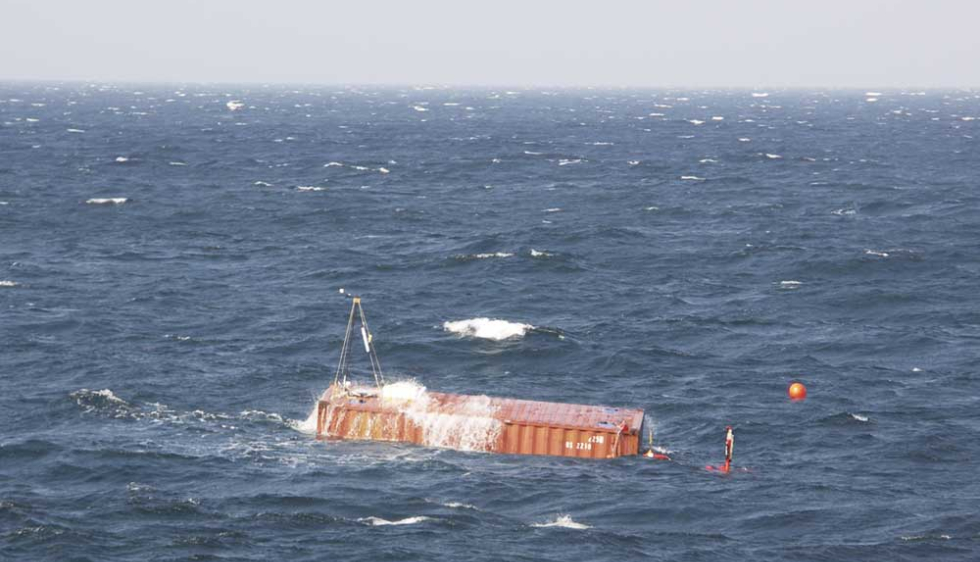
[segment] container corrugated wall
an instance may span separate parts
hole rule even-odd
[[[375,396],[332,390],[318,405],[317,438],[406,442],[422,445],[511,454],[547,455],[582,458],[607,458],[638,454],[643,414],[642,410],[541,402],[435,393],[427,393],[427,409],[423,415],[384,403]],[[477,401],[487,412],[471,413],[471,405]]]

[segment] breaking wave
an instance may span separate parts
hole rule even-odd
[[[531,526],[539,528],[560,527],[571,529],[581,530],[590,529],[591,526],[574,521],[569,515],[558,515],[555,520],[532,524]]]
[[[415,516],[393,521],[388,520],[378,517],[370,516],[372,517],[361,518],[356,520],[373,526],[404,525],[408,525],[420,523],[431,519],[430,517],[424,516]]]
[[[439,401],[429,394],[424,386],[414,381],[409,380],[386,385],[382,390],[382,401],[386,407],[393,405],[415,425],[421,429],[423,444],[431,447],[448,448],[466,451],[489,451],[499,436],[502,429],[502,423],[494,417],[497,410],[488,396],[469,396],[464,400],[453,401],[449,403]]]
[[[97,205],[120,205],[129,202],[129,199],[125,197],[116,197],[114,198],[91,198],[86,200],[86,204]]]
[[[465,261],[481,259],[504,258],[514,257],[514,254],[509,252],[493,252],[491,253],[461,254],[454,256],[455,259]]]
[[[535,327],[529,324],[511,322],[504,320],[482,317],[456,321],[446,321],[443,325],[445,330],[462,336],[499,341],[522,337]]]

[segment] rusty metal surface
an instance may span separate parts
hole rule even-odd
[[[428,446],[500,453],[546,455],[586,458],[606,458],[638,454],[643,410],[428,392],[408,399],[391,399],[370,387],[343,388],[331,387],[319,403],[317,432],[318,438],[408,442]]]

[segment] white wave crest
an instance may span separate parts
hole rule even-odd
[[[705,178],[697,176],[691,175],[685,175],[680,177],[681,180],[694,181],[705,181]]]
[[[459,502],[448,502],[441,505],[445,506],[444,507],[456,509],[465,509],[478,510],[478,508],[473,505]]]
[[[81,389],[71,393],[70,392],[69,397],[75,400],[78,405],[87,413],[103,412],[117,418],[122,418],[130,416],[133,410],[130,404],[117,396],[109,389],[95,390]]]
[[[118,156],[115,158],[115,162],[120,163],[124,163],[129,161],[131,159],[128,157],[122,156]]]
[[[769,153],[765,153],[766,158],[771,159],[780,159],[784,158],[781,155]]]
[[[574,521],[569,515],[558,515],[555,520],[541,523],[535,523],[530,526],[539,528],[560,527],[579,530],[583,530],[591,528],[591,526]]]
[[[558,163],[560,165],[558,166],[563,166],[581,163],[583,159],[577,158],[579,159],[560,159]]]
[[[296,189],[298,191],[305,192],[309,192],[324,191],[325,188],[317,186],[297,186]]]
[[[470,259],[481,259],[502,258],[506,258],[513,257],[514,253],[502,252],[494,252],[492,253],[482,253],[466,255],[457,255],[456,258],[465,260]]]
[[[889,257],[889,253],[884,251],[879,251],[870,249],[866,249],[865,252],[866,255],[874,256],[879,257]]]
[[[324,165],[324,167],[342,167],[344,164],[340,162],[332,161]]]
[[[382,390],[381,399],[385,407],[393,407],[404,414],[408,420],[421,429],[423,444],[433,447],[449,448],[467,451],[487,451],[496,442],[502,429],[502,423],[495,418],[496,408],[487,396],[470,396],[464,401],[436,404],[424,386],[413,380],[408,380],[385,385]]]
[[[530,255],[533,257],[550,257],[554,255],[548,252],[535,250],[536,249],[531,248],[530,251]]]
[[[522,337],[530,330],[535,329],[532,325],[521,323],[511,322],[504,320],[483,317],[456,321],[448,321],[443,324],[444,330],[464,336],[500,341],[512,338]]]
[[[0,287],[15,287],[19,286],[19,283],[15,282],[16,281],[4,280],[0,280]]]
[[[769,93],[763,92],[754,92],[750,95],[754,98],[765,98],[769,96]]]
[[[356,520],[373,526],[402,525],[408,525],[420,523],[431,519],[430,517],[424,516],[415,516],[393,521],[387,520],[382,518],[371,516],[372,517],[362,518]]]
[[[802,282],[797,280],[784,280],[779,282],[779,287],[785,289],[795,289],[799,288],[802,284]]]
[[[86,201],[86,204],[99,205],[120,205],[128,202],[130,200],[124,197],[116,197],[114,198],[91,198]]]
[[[857,421],[864,422],[868,422],[869,418],[868,417],[864,415],[857,414],[851,413],[851,417]]]
[[[239,110],[245,106],[243,102],[236,100],[231,100],[226,103],[226,107],[231,111],[235,111]]]

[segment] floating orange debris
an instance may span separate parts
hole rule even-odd
[[[802,383],[798,382],[794,382],[789,386],[788,390],[788,394],[791,400],[796,401],[801,401],[805,399],[807,394],[807,389]]]

